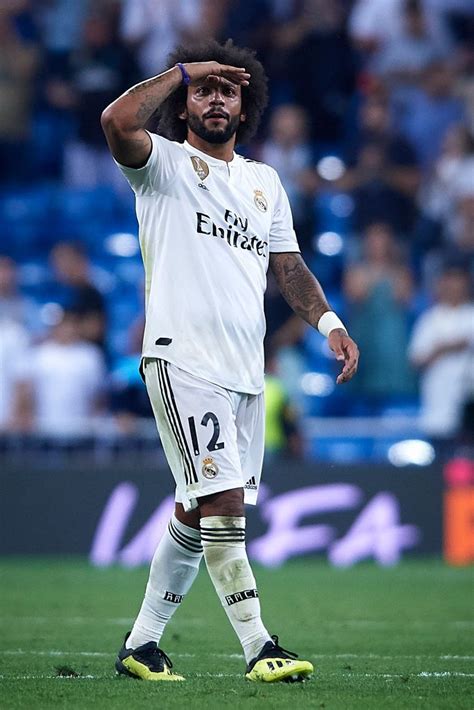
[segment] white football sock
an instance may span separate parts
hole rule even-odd
[[[149,578],[141,608],[126,644],[126,648],[135,648],[151,641],[159,642],[166,625],[179,606],[184,596],[189,590],[197,575],[203,552],[200,540],[200,532],[183,524],[173,515],[165,532],[155,552],[151,565]]]
[[[245,518],[230,516],[211,516],[201,518],[201,539],[207,567],[214,586],[229,619],[242,645],[247,663],[258,655],[264,644],[271,639],[261,620],[259,599],[255,579],[248,560],[245,545]]]

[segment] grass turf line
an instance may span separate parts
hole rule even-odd
[[[297,685],[260,685],[247,683],[243,677],[245,665],[241,651],[203,567],[198,580],[168,628],[162,645],[174,661],[175,669],[187,677],[187,683],[169,685],[138,682],[114,676],[113,659],[141,601],[148,570],[92,569],[82,560],[0,560],[1,593],[0,598],[0,705],[7,710],[27,707],[40,708],[150,708],[150,702],[172,710],[188,705],[192,710],[222,708],[327,708],[331,710],[381,710],[465,709],[474,707],[474,619],[472,611],[473,569],[452,569],[439,562],[406,562],[390,570],[367,565],[336,571],[322,562],[298,561],[275,570],[256,569],[264,620],[271,633],[279,633],[281,644],[313,662],[317,671],[312,681]]]

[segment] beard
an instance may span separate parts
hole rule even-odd
[[[188,128],[192,130],[195,134],[203,140],[211,144],[223,144],[229,141],[234,136],[238,129],[240,122],[240,116],[230,117],[225,127],[221,128],[208,129],[205,124],[204,120],[200,119],[196,114],[189,114],[187,121]]]

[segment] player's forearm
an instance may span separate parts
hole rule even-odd
[[[117,161],[123,165],[134,168],[139,168],[146,164],[152,148],[151,138],[144,127],[154,112],[180,84],[182,79],[180,70],[176,67],[134,86],[117,99],[104,110],[101,117],[101,124],[107,139],[110,150]]]
[[[274,274],[280,290],[285,299],[293,310],[302,318],[316,329],[321,316],[330,308],[320,284],[308,268],[300,254],[296,253],[272,253],[270,257],[270,266]]]
[[[181,85],[182,77],[179,67],[174,67],[158,75],[133,86],[108,106],[103,112],[101,121],[105,132],[115,129],[124,133],[136,131],[143,128],[156,109],[165,101],[167,97]]]

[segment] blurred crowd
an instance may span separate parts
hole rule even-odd
[[[323,285],[333,307],[342,315],[361,351],[360,372],[351,385],[334,390],[335,365],[324,341],[290,312],[270,278],[266,300],[269,385],[271,448],[299,448],[294,413],[334,416],[382,415],[388,412],[419,413],[422,428],[434,441],[473,435],[474,371],[474,7],[472,0],[93,0],[3,0],[0,7],[0,212],[3,232],[0,251],[0,430],[71,434],[89,431],[106,415],[117,429],[129,434],[150,411],[137,368],[143,324],[140,264],[130,190],[107,152],[99,121],[101,110],[129,86],[164,69],[167,54],[177,43],[211,36],[254,48],[269,74],[271,102],[260,131],[244,154],[275,166],[289,195],[303,256]]]

